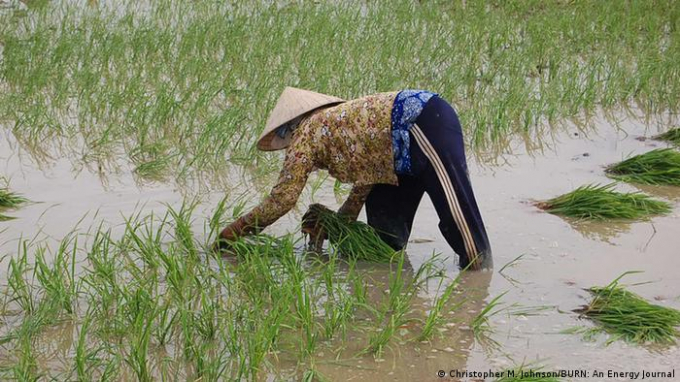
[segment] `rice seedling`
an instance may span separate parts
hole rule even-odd
[[[12,379],[20,381],[39,381],[43,376],[38,371],[38,365],[32,346],[31,339],[28,337],[24,337],[20,342],[20,346],[18,350],[20,354],[19,361],[12,368]]]
[[[131,328],[134,332],[127,356],[124,360],[130,367],[133,371],[138,381],[144,382],[153,380],[149,364],[149,347],[151,336],[151,326],[154,318],[153,313],[144,318],[141,317]]]
[[[589,304],[576,310],[582,317],[586,317],[594,321],[599,326],[591,330],[590,334],[605,332],[611,334],[610,342],[620,339],[641,345],[654,343],[663,345],[674,344],[680,335],[680,311],[670,308],[652,304],[621,286],[619,282],[623,277],[633,272],[626,272],[604,287],[592,287],[587,290],[594,296]]]
[[[321,230],[335,247],[340,254],[354,259],[373,262],[390,262],[395,254],[394,250],[380,238],[373,228],[362,222],[356,221],[351,221],[319,204],[312,204],[303,217],[303,231],[313,235]],[[310,241],[317,241],[317,247],[319,238],[313,236]]]
[[[10,189],[6,188],[0,188],[0,210],[8,208],[16,208],[22,204],[23,204],[29,201],[22,196],[9,190]],[[14,217],[10,216],[0,213],[0,221],[8,221],[14,219]]]
[[[24,197],[18,194],[13,192],[6,188],[0,188],[0,208],[15,208],[29,201]]]
[[[402,327],[409,322],[407,315],[411,307],[411,301],[420,288],[425,282],[439,273],[439,269],[435,265],[439,259],[438,255],[434,255],[422,264],[415,273],[405,281],[403,273],[404,267],[405,255],[403,251],[399,251],[392,264],[396,269],[389,274],[388,291],[388,297],[383,306],[377,313],[375,322],[379,325],[369,337],[369,346],[359,354],[371,352],[375,356],[380,356],[391,340],[399,328]]]
[[[673,128],[664,133],[654,136],[653,139],[666,141],[672,143],[676,145],[680,145],[680,128]]]
[[[423,327],[418,339],[422,341],[430,339],[434,333],[435,329],[443,323],[444,314],[448,312],[456,309],[462,305],[463,301],[457,303],[452,305],[450,301],[453,293],[460,281],[460,274],[446,286],[439,296],[436,297],[426,319]],[[440,291],[444,280],[443,277],[440,281],[438,290]]]
[[[20,256],[16,258],[10,258],[9,265],[7,290],[9,298],[9,303],[16,303],[25,313],[30,315],[36,311],[37,303],[34,296],[32,285],[25,279],[29,271],[28,258],[28,244],[25,240],[20,243]]]
[[[326,339],[333,339],[339,329],[344,338],[348,322],[353,316],[358,304],[354,296],[346,290],[344,286],[335,280],[337,271],[338,256],[335,254],[330,254],[327,263],[320,263],[321,273],[321,278],[325,287],[325,295],[326,301],[323,305],[324,316],[324,334]],[[352,276],[353,269],[350,269],[349,273],[346,279],[346,284]]]
[[[75,302],[77,298],[77,287],[75,279],[75,248],[77,248],[77,238],[72,241],[63,239],[51,266],[48,265],[44,256],[44,248],[40,248],[35,254],[35,263],[34,272],[37,279],[43,290],[43,299],[50,301],[69,315],[75,313]],[[70,245],[73,249],[69,260],[66,253]]]
[[[77,345],[75,350],[74,367],[77,379],[82,381],[94,379],[94,372],[100,364],[101,360],[99,357],[99,353],[104,349],[104,345],[93,349],[88,348],[89,337],[88,339],[88,332],[91,328],[93,316],[90,313],[86,314],[83,322],[80,328]]]
[[[474,317],[470,325],[470,327],[475,337],[478,341],[496,346],[497,344],[494,340],[490,339],[489,335],[492,331],[489,320],[493,316],[501,312],[503,310],[496,307],[501,304],[500,299],[508,292],[506,291],[495,297]]]
[[[302,377],[302,381],[305,382],[325,382],[330,380],[324,376],[321,372],[316,369],[312,368],[305,371]]]
[[[680,153],[670,148],[656,149],[646,153],[632,157],[623,161],[609,166],[606,171],[609,176],[615,179],[627,182],[644,184],[680,186]]]
[[[651,216],[665,214],[671,212],[671,206],[667,202],[655,200],[640,192],[622,193],[614,191],[615,183],[605,185],[588,185],[580,187],[571,192],[546,201],[537,203],[538,207],[554,214],[580,219],[603,220],[634,220]]]

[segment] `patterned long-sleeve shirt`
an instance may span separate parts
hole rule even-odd
[[[284,164],[277,183],[268,197],[243,218],[250,231],[263,228],[271,224],[293,208],[306,183],[309,174],[316,168],[328,170],[329,174],[344,183],[353,183],[354,187],[348,199],[339,212],[356,218],[373,184],[383,183],[397,185],[397,179],[392,148],[391,115],[395,98],[399,92],[389,92],[362,97],[331,107],[319,110],[304,119],[296,129],[290,145],[287,149]]]

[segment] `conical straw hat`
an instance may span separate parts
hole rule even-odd
[[[294,119],[320,107],[332,104],[342,103],[345,100],[339,98],[311,91],[290,87],[286,87],[279,98],[269,117],[264,130],[258,140],[257,148],[264,151],[271,151],[285,148],[290,144],[291,134],[289,133],[283,138],[279,137],[276,133],[277,128]]]

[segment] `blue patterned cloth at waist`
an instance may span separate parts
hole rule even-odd
[[[407,174],[411,174],[410,139],[409,131],[427,103],[431,98],[438,94],[423,90],[417,90],[407,89],[398,93],[395,99],[391,115],[393,153],[396,173],[400,175]]]

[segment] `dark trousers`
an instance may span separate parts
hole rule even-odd
[[[366,208],[368,224],[377,230],[384,241],[397,250],[404,248],[408,241],[416,212],[425,191],[430,197],[439,217],[439,228],[447,242],[460,257],[460,265],[462,269],[470,265],[471,269],[491,268],[492,264],[491,251],[487,235],[474,195],[468,174],[462,133],[460,123],[454,110],[445,100],[435,96],[428,101],[410,132],[410,146],[412,175],[399,175],[399,186],[381,184],[375,185],[366,200]]]

